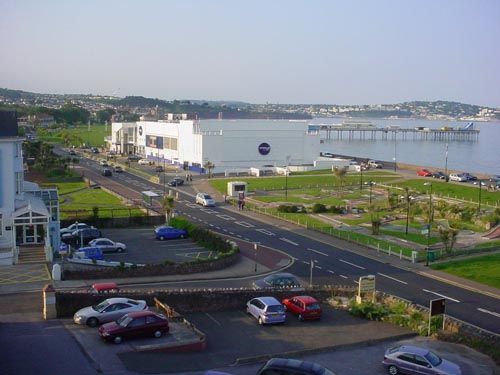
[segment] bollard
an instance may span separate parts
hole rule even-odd
[[[47,284],[43,289],[43,318],[46,320],[53,319],[57,318],[55,293],[56,291],[52,284]]]
[[[54,264],[52,270],[52,279],[55,280],[60,281],[61,279],[61,266],[58,264]]]

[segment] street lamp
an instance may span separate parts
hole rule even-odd
[[[445,176],[446,174],[445,181],[448,182],[449,180],[447,167],[448,163],[448,143],[446,143],[445,160]]]
[[[432,187],[432,183],[428,182],[429,183],[424,183],[424,186],[428,186],[430,187],[429,196],[429,212],[427,230],[426,253],[427,251],[426,262],[426,266],[429,266],[430,246],[430,238],[432,223]]]
[[[286,158],[285,176],[285,200],[287,200],[288,194],[288,185],[287,181],[288,177],[288,167],[290,159],[290,156],[287,155]]]
[[[369,182],[370,188],[369,203],[371,207],[372,201],[372,186],[376,183],[373,181],[371,181]]]
[[[363,163],[360,163],[360,193],[362,192],[363,182]]]
[[[482,186],[482,182],[483,184],[482,180],[478,180],[479,186],[479,192],[478,209],[478,214],[480,213],[481,209],[481,198]]]
[[[397,155],[396,151],[397,147],[397,131],[394,131],[393,136],[394,134],[394,159],[393,157],[394,163],[394,172],[396,172],[397,168],[397,160],[396,155]]]
[[[254,243],[254,262],[255,260],[254,272],[257,272],[257,255],[258,243]]]
[[[407,208],[406,225],[405,234],[408,235],[409,221],[410,207],[410,203],[409,188],[407,187],[405,187],[406,194]]]

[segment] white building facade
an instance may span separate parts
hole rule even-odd
[[[319,131],[310,129],[307,121],[271,120],[172,120],[168,121],[139,121],[135,123],[112,123],[111,149],[121,153],[135,153],[161,164],[174,164],[187,171],[205,172],[204,165],[209,162],[215,165],[213,172],[217,173],[242,171],[251,168],[292,165],[312,165],[319,155],[320,143]]]
[[[23,248],[31,253],[38,249],[41,254],[41,262],[51,261],[53,256],[53,248],[59,244],[58,232],[59,224],[59,210],[57,189],[40,189],[37,184],[24,181],[24,167],[22,149],[24,138],[18,136],[17,120],[14,112],[0,111],[0,252],[0,265],[7,265],[16,263]]]

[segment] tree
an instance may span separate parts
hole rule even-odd
[[[210,179],[212,176],[212,171],[215,167],[215,164],[208,160],[203,166],[208,172],[208,178]]]
[[[443,243],[445,250],[446,253],[450,253],[452,251],[453,247],[456,242],[456,238],[458,234],[458,230],[450,227],[446,227],[442,225],[441,224],[438,228],[440,238]]]
[[[170,196],[164,196],[161,201],[162,210],[163,210],[165,217],[166,223],[169,224],[171,217],[172,219],[173,210],[174,212],[175,202],[174,197]]]
[[[340,168],[336,166],[333,170],[334,175],[339,179],[339,193],[342,198],[343,195],[344,187],[344,183],[347,172],[347,167],[344,167]]]

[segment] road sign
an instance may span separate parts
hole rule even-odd
[[[61,244],[59,250],[59,254],[62,255],[66,255],[68,250],[68,246],[65,244]]]
[[[445,298],[443,298],[439,299],[431,300],[430,305],[430,314],[431,316],[445,314],[446,302]]]

